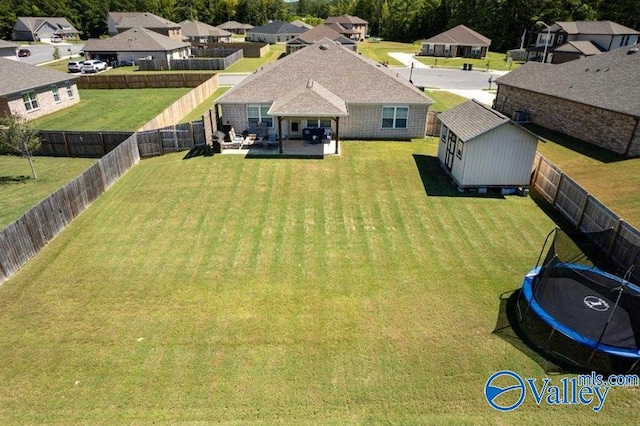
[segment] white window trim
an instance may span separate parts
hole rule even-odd
[[[58,104],[62,102],[62,101],[59,90],[57,84],[52,84],[51,87],[52,95],[55,103]]]
[[[65,86],[67,93],[67,95],[69,99],[73,99],[75,97],[75,93],[73,89],[73,85],[68,81],[65,82]]]
[[[409,119],[409,110],[410,112],[409,106],[405,105],[398,105],[394,106],[390,105],[383,105],[381,109],[380,126],[381,130],[408,129]],[[393,116],[393,123],[392,127],[383,127],[384,115],[384,108],[393,108],[394,113]],[[406,109],[407,115],[405,119],[406,123],[404,127],[397,127],[396,122],[398,118],[397,115],[397,110],[401,108]]]
[[[275,124],[275,120],[273,116],[268,115],[268,114],[263,116],[262,112],[262,108],[266,107],[270,107],[270,105],[268,104],[248,104],[246,107],[246,112],[247,122],[248,122],[250,117],[248,112],[249,108],[258,108],[258,123],[263,122],[268,117],[271,121],[272,126],[268,126],[268,128],[274,128]]]
[[[30,90],[32,91],[26,91],[21,93],[21,98],[26,111],[29,112],[39,110],[40,108],[37,98],[37,96],[34,90]],[[30,95],[28,94],[33,94],[33,98],[28,101],[25,101],[24,97],[22,96],[26,95]],[[27,108],[27,102],[31,105],[31,108]],[[33,106],[35,103],[35,107]]]

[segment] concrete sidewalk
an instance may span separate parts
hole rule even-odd
[[[391,52],[387,54],[393,58],[404,64],[405,66],[409,67],[413,64],[413,68],[430,68],[430,67],[420,62],[415,59],[413,54],[397,52]]]

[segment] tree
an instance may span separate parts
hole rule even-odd
[[[3,127],[0,131],[0,149],[18,154],[28,159],[34,180],[38,178],[35,169],[33,161],[33,153],[40,147],[41,143],[38,130],[33,127],[24,117],[19,114],[13,114],[9,116],[3,117],[0,121]]]

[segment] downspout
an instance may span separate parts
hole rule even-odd
[[[635,137],[638,133],[640,126],[640,118],[636,116],[636,124],[630,138],[629,142],[625,151],[625,157],[628,157],[631,149],[632,148],[632,144]]]

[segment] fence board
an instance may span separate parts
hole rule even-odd
[[[588,197],[588,193],[570,178],[566,175],[563,174],[558,186],[555,197],[555,205],[574,225],[578,225],[582,216]]]
[[[532,186],[546,198],[550,203],[554,202],[557,190],[562,172],[545,158],[541,157],[536,174],[536,179]]]

